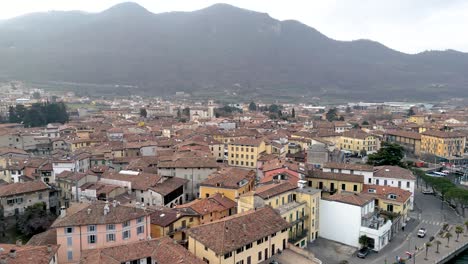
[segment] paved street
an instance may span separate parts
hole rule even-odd
[[[368,264],[376,264],[393,263],[397,256],[406,257],[406,251],[414,252],[416,247],[420,249],[420,254],[424,252],[423,245],[428,241],[431,236],[435,236],[442,227],[444,222],[451,224],[459,223],[463,223],[462,217],[458,216],[454,210],[446,204],[441,205],[441,201],[436,197],[432,195],[425,195],[421,193],[421,189],[417,189],[415,196],[415,208],[410,214],[411,219],[403,232],[399,232],[385,248],[377,253],[372,253],[365,259],[360,259],[355,256],[356,249],[329,241],[323,239],[319,239],[308,247],[323,263],[332,264],[337,264],[343,260],[347,260],[351,264],[363,263]],[[426,228],[427,234],[425,238],[417,238],[417,230],[422,227]]]

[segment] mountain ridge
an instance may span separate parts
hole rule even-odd
[[[243,93],[252,91],[252,96],[260,96],[264,93],[280,96],[292,91],[299,96],[316,96],[332,97],[352,91],[352,96],[373,98],[384,97],[422,97],[434,98],[439,92],[430,87],[445,87],[442,96],[467,95],[468,80],[464,73],[468,63],[468,54],[454,50],[440,51],[425,51],[415,54],[409,54],[394,50],[376,41],[363,39],[350,41],[333,40],[314,28],[295,20],[277,20],[265,14],[224,4],[218,4],[191,12],[170,12],[155,14],[135,3],[121,3],[99,13],[69,12],[50,12],[15,18],[0,23],[0,58],[0,76],[29,80],[74,82],[108,84],[131,84],[140,87],[139,92],[158,94],[171,94],[179,90],[194,92],[209,89],[217,92],[227,90],[238,92],[240,86]]]

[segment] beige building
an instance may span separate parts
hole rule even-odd
[[[48,185],[41,181],[31,181],[33,182],[15,183],[0,185],[0,209],[3,208],[3,213],[5,217],[17,215],[22,214],[27,207],[34,205],[38,203],[43,203],[45,208],[48,210],[49,208],[49,197],[50,189]]]
[[[288,228],[291,225],[283,219],[275,210],[268,206],[256,210],[252,210],[211,223],[191,228],[187,231],[188,235],[188,248],[190,252],[207,263],[231,264],[248,263],[254,264],[261,263],[269,259],[274,255],[287,248]]]

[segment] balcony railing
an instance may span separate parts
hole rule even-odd
[[[288,242],[294,244],[300,241],[308,236],[308,230],[306,229],[303,230],[294,234],[288,240]]]
[[[291,223],[289,224],[294,225],[298,223],[302,222],[307,219],[308,219],[309,216],[308,215],[304,215],[302,216],[301,216],[297,219],[291,222]]]

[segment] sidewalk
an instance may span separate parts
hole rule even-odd
[[[453,237],[450,238],[450,241],[447,248],[447,238],[441,237],[438,234],[435,239],[431,242],[432,246],[428,248],[427,260],[425,259],[426,251],[424,247],[421,248],[416,255],[416,262],[424,264],[432,264],[437,263],[452,254],[456,251],[465,246],[468,245],[468,234],[464,233],[460,234],[458,243],[456,240],[457,236],[454,231],[455,227],[454,225],[451,230]],[[439,246],[439,253],[436,253],[437,247],[436,242],[433,242],[437,240],[441,242]],[[415,263],[410,261],[409,263]]]

